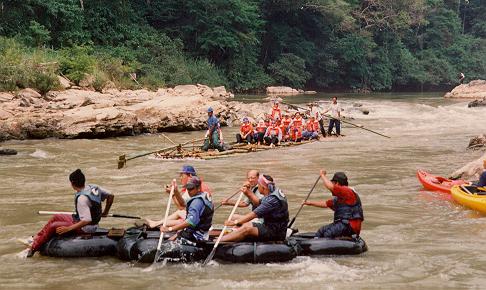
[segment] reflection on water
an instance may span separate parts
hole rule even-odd
[[[486,254],[480,250],[486,235],[485,218],[450,202],[447,196],[423,191],[415,176],[416,169],[421,168],[445,175],[482,153],[465,150],[470,137],[484,132],[485,108],[467,109],[465,101],[444,100],[434,95],[387,94],[376,97],[344,95],[339,99],[347,105],[357,101],[370,110],[370,115],[352,114],[356,122],[393,137],[388,139],[357,129],[345,129],[346,138],[210,161],[162,161],[146,157],[129,161],[123,170],[116,169],[118,155],[153,150],[170,145],[156,135],[149,135],[102,140],[51,140],[8,141],[3,146],[19,150],[19,155],[0,158],[0,233],[0,279],[2,288],[41,289],[65,289],[68,282],[80,289],[137,289],[192,288],[205,289],[330,288],[398,288],[481,287],[484,283]],[[232,193],[244,180],[246,171],[255,168],[272,175],[289,198],[292,217],[317,177],[320,168],[328,168],[329,175],[338,170],[348,173],[352,185],[360,192],[365,211],[365,220],[362,235],[369,245],[369,252],[359,257],[326,257],[316,258],[300,257],[289,263],[260,265],[213,264],[203,268],[199,265],[171,265],[148,272],[113,258],[91,259],[58,259],[35,256],[32,260],[18,257],[23,248],[15,239],[34,234],[48,218],[34,214],[39,210],[72,210],[72,197],[67,177],[70,172],[79,167],[85,171],[89,182],[102,185],[116,194],[113,212],[153,217],[162,216],[168,196],[161,193],[163,185],[176,176],[180,167],[189,162],[194,165],[200,174],[214,188],[216,201]],[[332,220],[332,211],[305,207],[295,224],[301,231],[311,231]],[[171,139],[181,142],[202,136],[203,132],[167,133]],[[286,100],[293,103],[303,103],[321,98],[327,99],[329,95],[291,97]],[[102,226],[130,226],[127,220],[105,219]],[[231,208],[222,208],[215,213],[215,222],[222,223],[229,213]],[[318,186],[310,199],[328,198],[330,194]],[[225,137],[236,133],[237,128],[224,128]],[[243,96],[242,100],[253,100],[257,97]]]

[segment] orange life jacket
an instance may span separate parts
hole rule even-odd
[[[271,117],[274,121],[275,120],[277,116],[280,119],[282,119],[281,113],[281,109],[278,107],[274,105],[272,108]]]
[[[278,136],[279,134],[280,129],[279,126],[275,126],[273,125],[268,128],[269,130],[269,136]]]
[[[306,124],[306,131],[311,132],[317,132],[319,129],[319,123],[316,121],[311,121],[309,120]]]
[[[240,128],[240,132],[244,134],[248,134],[246,133],[251,132],[253,131],[253,127],[251,123],[245,124],[243,123]]]
[[[292,119],[288,117],[283,119],[282,118],[282,123],[287,127],[289,126],[292,121]]]
[[[293,118],[293,127],[302,127],[302,123],[303,123],[302,117],[298,117],[300,118]]]
[[[261,126],[257,125],[256,129],[255,127],[255,132],[258,133],[265,133],[266,131],[266,126]]]

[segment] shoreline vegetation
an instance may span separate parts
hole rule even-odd
[[[458,84],[458,75],[463,71],[467,80],[486,78],[486,7],[482,1],[401,1],[363,1],[332,0],[302,1],[231,0],[189,1],[170,0],[106,2],[67,0],[26,1],[14,0],[1,2],[0,19],[0,91],[15,91],[30,87],[43,94],[60,88],[59,75],[64,76],[78,86],[87,80],[97,92],[109,87],[124,89],[154,89],[185,84],[205,84],[211,87],[224,86],[234,92],[262,92],[268,85],[287,86],[297,89],[323,91],[351,91],[355,92],[413,90],[420,91],[440,88],[447,90]]]

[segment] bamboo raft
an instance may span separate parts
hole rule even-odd
[[[255,144],[239,143],[241,144],[235,143],[231,144],[231,149],[220,152],[216,150],[203,151],[200,145],[193,144],[191,145],[188,144],[175,146],[167,149],[168,150],[160,150],[154,154],[157,159],[196,159],[209,160],[244,154],[250,153],[290,147],[293,147],[316,142],[320,140],[305,140],[300,142],[283,142],[277,146],[259,145]],[[334,139],[337,137],[328,137],[323,140]]]

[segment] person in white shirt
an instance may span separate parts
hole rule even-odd
[[[310,103],[309,106],[310,110],[309,111],[310,117],[314,117],[316,121],[318,121],[320,129],[321,132],[323,137],[326,137],[326,131],[324,125],[324,120],[322,117],[320,108],[318,104]]]
[[[325,114],[330,111],[330,120],[328,128],[328,134],[331,135],[333,127],[335,126],[336,128],[336,135],[340,137],[340,120],[341,116],[340,114],[341,110],[341,106],[337,103],[337,98],[335,95],[332,99],[332,102],[329,107],[323,114]]]

